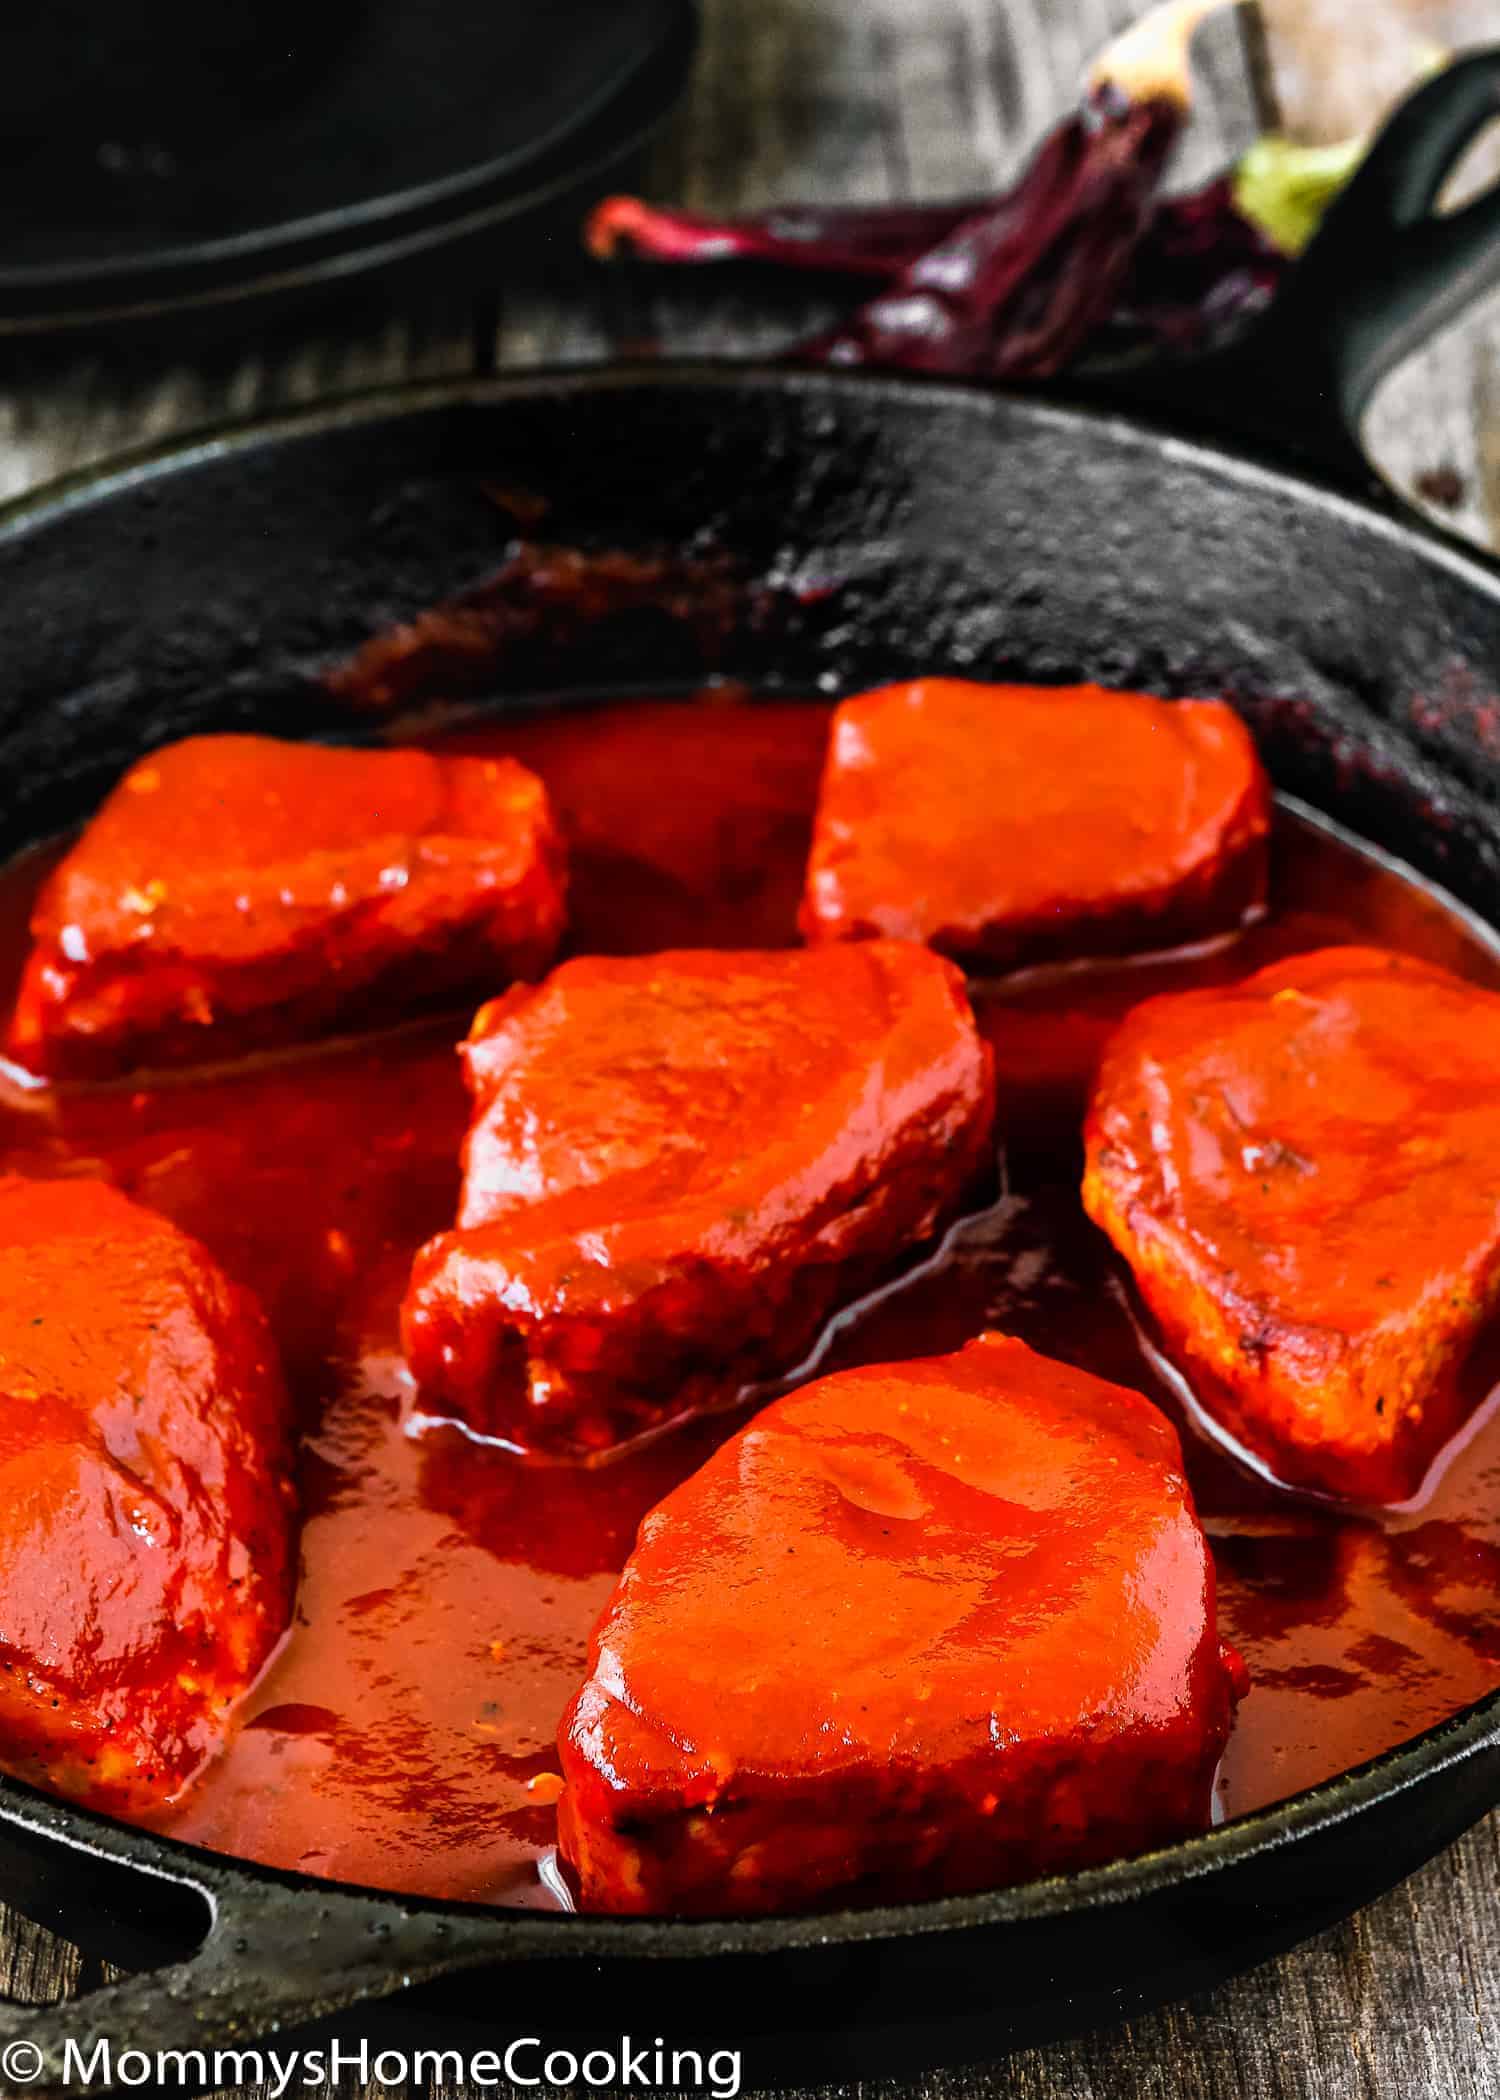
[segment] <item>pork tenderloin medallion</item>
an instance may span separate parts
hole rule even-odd
[[[1283,1482],[1337,1496],[1389,1504],[1409,1498],[1477,1399],[1463,1373],[1500,1293],[1500,996],[1398,953],[1340,947],[1295,957],[1227,986],[1153,998],[1132,1011],[1107,1045],[1087,1118],[1084,1205],[1126,1258],[1164,1340],[1208,1414]]]
[[[473,1101],[457,1224],[420,1251],[403,1310],[404,1342],[422,1410],[527,1450],[575,1458],[597,1454],[677,1417],[726,1403],[749,1385],[787,1373],[807,1355],[833,1313],[874,1286],[956,1215],[992,1165],[992,1067],[955,966],[912,943],[875,942],[815,951],[676,951],[648,957],[570,960],[534,990],[517,990],[480,1011],[463,1054]]]
[[[954,1355],[841,1372],[771,1404],[650,1514],[592,1641],[589,1675],[561,1727],[560,1852],[584,1908],[614,1912],[748,1914],[966,1892],[1078,1868],[1202,1830],[1244,1666],[1217,1641],[1214,1572],[1169,1421],[1143,1397],[989,1333]]]
[[[1219,700],[1168,700],[1093,686],[1054,688],[924,678],[857,696],[836,710],[820,796],[801,918],[809,941],[894,936],[923,941],[979,970],[1005,971],[1028,965],[1169,948],[1234,930],[1264,904],[1271,793],[1249,733],[1232,709]]]
[[[258,1674],[289,1622],[297,1562],[290,1409],[272,1338],[254,1298],[227,1279],[200,1244],[105,1184],[90,1180],[35,1181],[0,1175],[0,1766],[16,1776],[110,1812],[138,1813],[171,1799],[223,1742],[235,1702]]]
[[[514,761],[435,756],[417,749],[339,749],[250,735],[197,736],[161,749],[132,766],[42,888],[32,918],[33,944],[8,1036],[8,1054],[31,1071],[62,1079],[104,1079],[135,1068],[211,1061],[399,1017],[547,968],[564,920],[564,852],[541,781]]]

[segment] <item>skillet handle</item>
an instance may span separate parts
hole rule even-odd
[[[511,1951],[504,1919],[480,1912],[454,1917],[396,1897],[362,1896],[304,1881],[291,1891],[278,1882],[206,1862],[191,1878],[146,1876],[162,1890],[148,1900],[194,1916],[198,1934],[176,1932],[176,1958],[59,2004],[34,2006],[0,1996],[0,2093],[75,2094],[89,2064],[93,2090],[140,2083],[137,2063],[117,2071],[122,2053],[140,2051],[155,2065],[158,2050],[206,2052],[209,2090],[224,2082],[214,2075],[214,2051],[290,2048],[315,2024],[443,1975],[503,1961]]]
[[[1433,207],[1470,141],[1500,113],[1500,44],[1463,57],[1426,82],[1394,111],[1264,316],[1239,343],[1173,373],[1171,368],[1124,383],[1124,397],[1215,437],[1239,440],[1363,496],[1393,500],[1362,449],[1361,420],[1379,381],[1426,339],[1500,281],[1500,184],[1448,215]]]

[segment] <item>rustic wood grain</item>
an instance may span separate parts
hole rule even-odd
[[[1090,52],[1138,7],[1131,0],[706,0],[703,51],[689,98],[651,158],[652,193],[709,208],[747,207],[780,196],[871,198],[968,190],[1000,179],[1070,97]],[[1495,1818],[1358,1919],[1211,1996],[1076,2042],[920,2082],[919,2100],[1229,2100],[1244,2094],[1275,2100],[1494,2100],[1500,2089],[1500,1821]],[[148,350],[12,354],[0,368],[0,495],[12,494],[113,452],[215,422],[384,380],[471,370],[475,354],[474,306],[464,296],[397,310],[364,293],[331,324],[261,335],[209,357],[163,363]],[[770,351],[829,312],[802,289],[739,276],[721,284],[596,270],[554,242],[542,265],[488,295],[479,361],[504,368],[602,357],[637,349],[719,354]],[[1368,123],[1409,77],[1414,37],[1454,44],[1500,34],[1500,0],[1266,0],[1278,92],[1290,122],[1309,136],[1334,137]],[[1478,539],[1500,545],[1500,300],[1388,382],[1369,419],[1372,453],[1403,489],[1437,469],[1452,468],[1460,493],[1437,513]],[[0,1990],[36,2003],[97,1983],[99,1967],[14,1914],[0,1911]],[[1182,178],[1204,174],[1243,138],[1243,84],[1212,73]],[[848,2090],[871,2100],[899,2089],[872,2085]]]
[[[473,339],[470,302],[454,299],[412,311],[392,308],[376,294],[362,294],[312,335],[282,328],[253,335],[250,349],[241,338],[190,361],[163,362],[148,343],[77,350],[8,347],[0,360],[0,499],[127,449],[159,442],[230,419],[267,412],[386,381],[460,373],[472,369]]]

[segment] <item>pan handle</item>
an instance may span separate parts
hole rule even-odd
[[[189,1874],[134,1870],[129,1876],[141,1913],[153,1915],[147,1937],[167,1961],[62,2003],[36,2006],[0,1996],[0,2093],[76,2093],[85,2066],[92,2066],[91,2089],[141,2083],[132,2066],[119,2076],[121,2054],[142,2051],[154,2068],[157,2051],[206,2052],[209,2088],[222,2082],[213,2076],[214,2051],[288,2046],[299,2030],[449,1973],[503,1961],[515,1952],[513,1922],[477,1909],[467,1915],[393,1897],[365,1896],[303,1880],[295,1886],[238,1865],[203,1859]],[[108,1886],[111,1863],[95,1857],[89,1864],[102,1869]],[[109,1851],[108,1826],[101,1826],[99,1851]]]
[[[1381,379],[1432,334],[1500,281],[1500,184],[1450,214],[1434,209],[1443,187],[1472,139],[1500,113],[1500,44],[1458,59],[1419,88],[1394,111],[1263,318],[1239,343],[1174,372],[1170,367],[1126,381],[1114,397],[1157,409],[1177,425],[1247,444],[1365,497],[1392,498],[1364,453],[1361,420]]]

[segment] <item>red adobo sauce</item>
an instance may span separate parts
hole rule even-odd
[[[200,1238],[268,1307],[303,1418],[304,1569],[294,1630],[248,1702],[229,1750],[157,1826],[220,1850],[307,1872],[434,1895],[546,1904],[536,1862],[553,1842],[557,1722],[583,1675],[586,1639],[645,1512],[744,1417],[701,1421],[596,1469],[526,1463],[447,1428],[408,1437],[395,1317],[415,1247],[452,1221],[466,1104],[454,1047],[468,1016],[214,1074],[59,1093],[0,1085],[0,1165],[35,1175],[105,1175]],[[1224,1814],[1268,1803],[1394,1745],[1500,1684],[1500,1420],[1484,1409],[1411,1510],[1365,1516],[1290,1495],[1242,1471],[1194,1427],[1138,1337],[1120,1267],[1078,1204],[1082,1097],[1099,1044],[1120,1012],[1151,992],[1237,977],[1286,953],[1348,940],[1396,946],[1500,988],[1500,954],[1421,886],[1284,812],[1274,834],[1271,913],[1239,939],[1169,962],[1041,973],[978,991],[975,1002],[998,1055],[1006,1162],[1001,1200],[828,1339],[819,1368],[950,1351],[987,1325],[1160,1400],[1183,1426],[1190,1473],[1219,1566],[1221,1630],[1243,1650],[1254,1677],[1222,1766]],[[515,754],[545,779],[574,840],[569,953],[627,953],[682,946],[792,943],[828,717],[825,707],[709,701],[690,710],[669,701],[536,717],[447,735],[443,748]],[[43,855],[29,856],[0,881],[0,968],[13,986]]]

